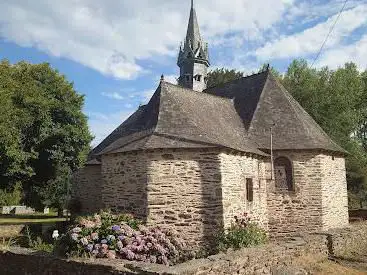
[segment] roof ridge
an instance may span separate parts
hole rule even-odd
[[[174,84],[167,82],[164,81],[163,84],[168,84],[168,85],[176,87],[187,91],[188,92],[194,93],[202,95],[211,97],[216,98],[220,100],[232,102],[232,100],[228,98],[226,98],[212,94],[207,93],[203,91],[203,92],[196,91],[192,89],[186,88],[179,85]]]
[[[252,126],[253,122],[253,118],[255,115],[260,106],[259,103],[260,102],[262,97],[263,97],[264,91],[265,88],[269,79],[269,73],[266,77],[266,80],[265,80],[262,88],[261,91],[255,110],[254,109],[253,114],[249,125],[247,129],[248,129],[247,134],[249,133],[249,130]],[[259,145],[255,140],[254,142],[258,145]]]

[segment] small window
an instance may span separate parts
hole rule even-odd
[[[201,82],[199,81],[201,81],[201,77],[203,77],[201,75],[197,75],[197,81]]]
[[[251,178],[247,178],[246,181],[246,199],[248,202],[252,202],[253,200],[253,180]]]
[[[280,157],[274,160],[274,167],[275,185],[278,190],[285,190],[292,191],[294,190],[293,185],[293,175],[292,164],[290,160],[288,158],[284,157]]]
[[[186,81],[190,81],[190,76],[188,75],[186,75]]]

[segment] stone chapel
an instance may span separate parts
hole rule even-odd
[[[78,202],[82,213],[91,213],[107,208],[122,213],[130,213],[150,224],[155,224],[176,228],[191,244],[198,245],[219,230],[229,226],[236,216],[246,212],[273,236],[286,237],[297,233],[321,231],[348,225],[348,209],[345,158],[346,152],[333,141],[268,70],[213,87],[206,87],[209,62],[208,45],[201,37],[195,9],[192,3],[185,43],[179,50],[177,66],[181,69],[177,86],[162,80],[148,103],[140,107],[91,152],[86,166],[75,174],[72,199]]]

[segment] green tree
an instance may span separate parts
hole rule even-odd
[[[242,76],[243,78],[243,72],[238,71],[231,69],[233,70],[222,68],[220,69],[216,69],[212,71],[209,72],[207,76],[207,86],[209,87],[213,87],[218,85],[224,83],[241,78]]]
[[[66,177],[83,165],[89,150],[89,145],[92,138],[87,125],[87,118],[82,112],[84,97],[75,91],[72,83],[68,82],[65,77],[46,64],[33,65],[25,62],[21,62],[13,65],[3,60],[0,64],[0,103],[3,107],[0,112],[0,188],[10,190],[18,182],[22,183],[26,203],[37,208],[41,208],[45,205],[60,207],[63,203],[64,195],[54,196],[56,188],[59,194],[67,192],[67,187],[60,191],[60,186],[65,186]]]

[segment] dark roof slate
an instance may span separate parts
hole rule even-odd
[[[275,150],[320,149],[345,153],[345,150],[335,143],[289,93],[275,78],[268,70],[264,72],[243,78],[203,91],[211,94],[233,99],[235,107],[246,128],[249,138],[257,143],[259,149],[270,149],[270,129],[273,128],[273,147]]]
[[[124,123],[119,126],[112,134],[95,149],[91,157],[102,154],[144,149],[171,148],[188,148],[225,147],[245,152],[261,155],[267,155],[256,148],[256,144],[250,141],[246,136],[241,119],[237,114],[232,101],[228,99],[198,92],[165,82],[161,82],[148,104],[142,107]]]

